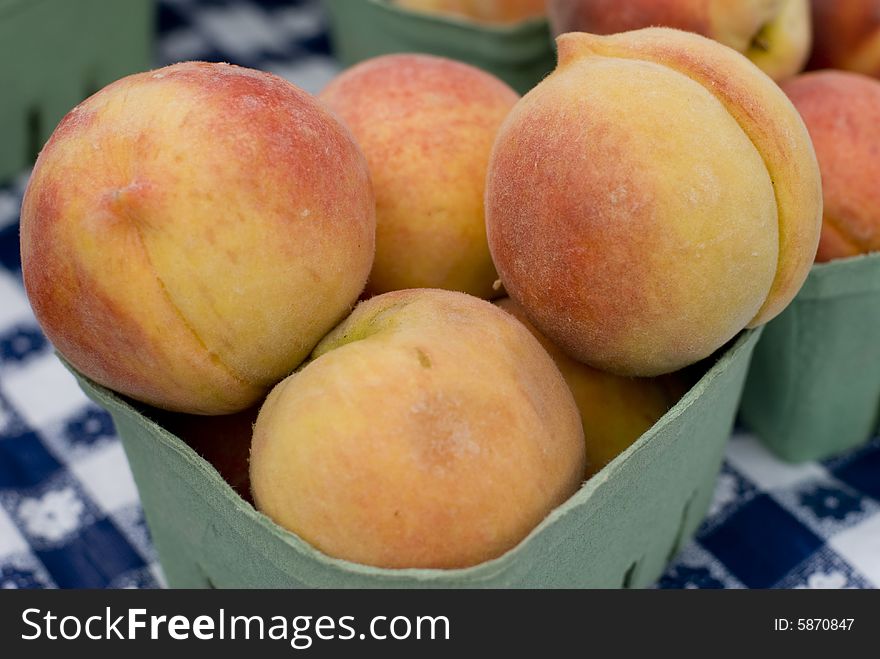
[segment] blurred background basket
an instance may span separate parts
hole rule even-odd
[[[492,73],[506,82],[519,92],[524,93],[530,89],[555,67],[555,52],[547,20],[543,18],[533,19],[512,25],[486,25],[460,18],[434,15],[404,9],[393,5],[384,0],[323,0],[330,19],[330,32],[335,53],[343,65],[348,66],[374,56],[400,52],[418,52],[448,57],[469,63]]]
[[[880,253],[815,264],[804,286],[790,306],[778,317],[769,323],[757,348],[749,374],[742,404],[742,419],[768,448],[787,461],[796,462],[823,459],[865,443],[875,434],[880,422],[880,260]]]
[[[115,79],[150,67],[153,8],[153,0],[0,0],[0,146],[0,183],[30,166],[57,123],[78,102]]]

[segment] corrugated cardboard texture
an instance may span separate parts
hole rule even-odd
[[[56,125],[66,113],[87,96],[124,75],[148,69],[151,61],[151,39],[153,28],[153,2],[149,0],[0,0],[0,144],[0,183],[28,167]]]
[[[471,568],[451,570],[391,570],[374,568],[329,558],[277,525],[242,500],[207,463],[179,439],[158,426],[117,395],[76,374],[84,391],[113,416],[138,486],[150,530],[170,586],[181,587],[642,587],[654,582],[675,552],[693,533],[708,509],[753,348],[761,331],[747,331],[734,341],[692,390],[647,433],[588,482],[571,499],[551,513],[524,541],[501,557]]]
[[[864,442],[877,430],[880,413],[880,253],[815,265],[796,299],[781,315],[769,323],[757,348],[744,393],[742,408],[742,419],[774,453],[791,462],[823,459]]]
[[[347,66],[375,56],[401,52],[417,52],[443,56],[466,62],[495,74],[523,94],[556,67],[555,52],[547,21],[542,19],[530,20],[514,26],[488,26],[452,17],[437,16],[406,10],[389,4],[383,0],[323,0],[331,20],[331,35],[335,52],[342,63]]]

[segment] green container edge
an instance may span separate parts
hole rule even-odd
[[[692,536],[709,507],[752,352],[761,330],[745,331],[733,341],[701,379],[659,422],[556,509],[515,547],[499,557],[472,567],[448,570],[375,568],[329,557],[275,523],[240,498],[210,464],[179,439],[141,413],[117,394],[89,380],[62,359],[88,397],[112,414],[143,502],[147,522],[170,586],[177,587],[459,587],[641,587],[653,584],[678,549]]]
[[[0,183],[5,183],[31,166],[36,152],[46,142],[55,126],[67,112],[93,92],[123,76],[151,68],[154,0],[77,0],[0,0],[0,131]]]
[[[877,431],[880,418],[880,252],[814,265],[799,293],[782,314],[769,322],[756,349],[743,396],[741,418],[765,446],[781,459],[793,463],[826,459],[867,442]]]
[[[323,0],[329,16],[331,41],[338,59],[346,66],[374,57],[391,53],[416,52],[448,57],[474,65],[499,77],[520,93],[525,93],[556,67],[556,54],[548,22],[545,18],[530,19],[513,25],[486,25],[463,19],[414,11],[392,5],[382,0]]]

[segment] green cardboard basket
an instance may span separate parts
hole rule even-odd
[[[880,419],[880,253],[815,264],[798,295],[785,311],[768,324],[756,350],[744,393],[741,414],[743,420],[774,453],[790,462],[824,459],[867,441],[877,430]]]
[[[532,19],[514,25],[490,26],[454,17],[438,16],[401,8],[382,0],[323,0],[330,19],[330,34],[336,55],[343,65],[348,66],[375,56],[403,52],[417,52],[443,56],[466,62],[493,73],[521,93],[528,91],[556,66],[555,50],[547,19]]]
[[[148,68],[151,61],[151,37],[153,29],[152,0],[0,0],[0,183],[30,166],[38,152],[62,117],[79,102],[105,85],[125,75]]]
[[[175,587],[611,587],[642,587],[653,583],[682,544],[690,538],[708,510],[752,352],[761,330],[746,331],[725,349],[697,384],[646,434],[581,487],[576,494],[550,514],[525,540],[499,558],[465,569],[381,569],[330,558],[271,521],[238,496],[211,466],[180,439],[150,420],[117,395],[74,372],[84,392],[112,415],[126,451],[157,552],[169,584]]]

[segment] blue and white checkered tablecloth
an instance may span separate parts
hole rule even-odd
[[[55,356],[36,324],[22,287],[18,243],[18,212],[27,174],[0,189],[0,587],[154,587],[164,584],[131,475],[109,416],[88,401]],[[686,546],[659,582],[659,587],[736,588],[810,588],[875,587],[880,584],[880,438],[849,454],[827,462],[790,466],[773,459],[751,436],[736,432],[730,443],[710,514],[693,541]],[[339,70],[329,53],[324,16],[317,2],[284,0],[160,0],[157,64],[190,59],[223,60],[272,71],[315,93]]]

